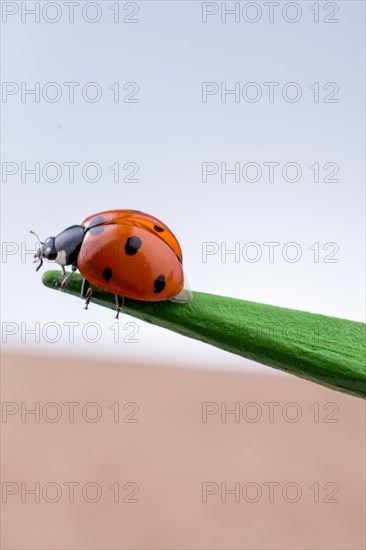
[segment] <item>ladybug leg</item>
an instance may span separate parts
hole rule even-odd
[[[66,273],[65,269],[63,265],[61,265],[62,272],[60,276],[56,279],[54,281],[52,284],[52,288],[53,288],[59,285],[62,281],[66,275]]]
[[[64,276],[61,283],[60,288],[60,290],[64,290],[64,289],[68,283],[75,272],[77,268],[77,267],[74,263],[72,266],[72,271],[69,273],[67,275],[65,269],[64,272]]]
[[[92,295],[92,290],[90,287],[90,283],[84,277],[82,284],[81,293],[81,297],[86,299],[84,309],[88,309],[88,306],[90,302]]]
[[[124,303],[124,299],[122,296],[115,294],[115,298],[117,311],[116,316],[115,318],[118,319],[119,317],[119,313],[122,312]]]

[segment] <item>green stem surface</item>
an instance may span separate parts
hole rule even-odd
[[[227,351],[323,385],[333,389],[361,397],[366,397],[365,340],[365,324],[353,321],[226,297],[198,292],[193,292],[193,300],[187,304],[180,304],[169,302],[145,302],[125,299],[124,313],[145,321],[212,345]],[[95,303],[116,310],[114,295],[101,290],[94,288],[91,304]],[[75,273],[64,292],[80,297],[82,277]],[[50,288],[54,282],[60,275],[60,271],[49,271],[44,273],[43,283]]]

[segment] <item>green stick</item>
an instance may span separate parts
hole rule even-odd
[[[365,324],[337,318],[198,292],[194,292],[192,301],[186,305],[169,302],[145,302],[125,299],[124,313],[236,354],[323,385],[333,389],[361,397],[366,397],[365,341]],[[93,288],[91,307],[95,303],[116,310],[114,295]],[[82,277],[76,273],[67,286],[64,292],[80,297]],[[49,271],[44,273],[43,282],[48,288],[60,276],[60,271]]]

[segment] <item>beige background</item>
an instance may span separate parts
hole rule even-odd
[[[6,355],[2,362],[2,400],[33,408],[36,401],[41,407],[50,402],[58,403],[61,419],[53,423],[47,420],[55,415],[56,407],[44,408],[38,423],[29,415],[22,423],[20,412],[2,418],[2,484],[4,498],[4,483],[13,481],[20,490],[2,505],[2,547],[12,549],[104,549],[108,548],[155,549],[227,549],[231,548],[286,549],[359,549],[365,546],[364,491],[365,406],[362,401],[286,375],[264,375],[202,371],[197,370],[86,361],[71,359]],[[234,501],[235,495],[228,495],[226,504],[220,501],[220,482],[233,489],[235,483],[258,483],[263,492],[258,502]],[[230,409],[239,401],[242,415],[237,423],[231,414],[222,423],[219,412],[202,423],[202,402],[226,403]],[[56,482],[62,489],[60,500],[54,503],[46,501],[56,495],[52,488],[36,504],[31,494],[21,503],[21,481],[29,488],[39,481],[41,489],[48,482]],[[97,482],[103,493],[96,503],[85,502],[80,488],[89,482]],[[296,483],[302,493],[298,503],[289,503],[282,495],[282,488],[289,482]],[[83,419],[81,408],[95,401],[103,414],[95,423]],[[121,502],[134,486],[122,490],[126,481],[138,484],[137,503]],[[202,502],[202,482],[212,482],[219,491]],[[75,491],[75,503],[69,502],[68,490],[64,482],[80,482]],[[117,481],[122,488],[120,502],[115,504],[110,486]],[[115,401],[120,403],[121,420],[115,424],[110,408]],[[78,402],[73,423],[69,422],[66,402]],[[269,422],[269,406],[264,402],[277,402],[273,422]],[[267,482],[279,482],[270,503]],[[318,482],[320,502],[314,502],[314,492],[308,488]],[[337,485],[336,503],[324,502]],[[123,411],[123,404],[137,402],[139,409],[134,416],[132,406]],[[247,421],[257,411],[263,415],[256,423]],[[88,406],[83,412],[91,418],[97,410]],[[254,498],[254,485],[248,487],[248,499]],[[122,421],[130,413],[136,424]],[[288,498],[294,498],[294,486],[289,486]],[[298,423],[288,420],[301,413]],[[319,405],[319,422],[313,417]],[[90,488],[89,499],[95,494]]]

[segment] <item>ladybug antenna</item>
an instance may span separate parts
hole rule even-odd
[[[30,233],[36,236],[36,237],[40,243],[41,244],[43,244],[43,240],[42,242],[41,240],[36,233],[32,230],[30,230]]]

